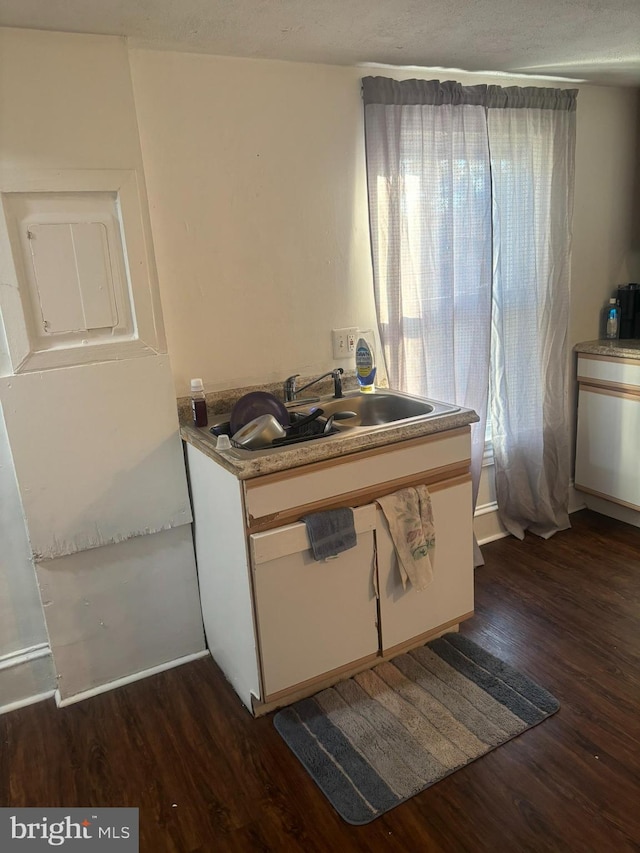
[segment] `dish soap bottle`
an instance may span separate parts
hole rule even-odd
[[[361,336],[357,341],[355,354],[356,370],[356,376],[362,393],[374,393],[375,389],[374,383],[376,372],[375,359],[373,345],[369,343],[365,337]]]
[[[618,339],[620,322],[619,324],[620,313],[616,298],[609,298],[609,304],[605,307],[606,315],[605,337],[608,339]]]
[[[207,426],[208,422],[207,407],[202,378],[195,378],[191,380],[191,401],[194,426],[199,427]]]

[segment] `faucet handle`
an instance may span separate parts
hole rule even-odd
[[[284,383],[284,398],[285,402],[291,402],[295,399],[296,391],[296,380],[300,374],[294,374],[286,379]]]
[[[339,399],[343,397],[342,382],[341,377],[345,370],[341,367],[339,367],[334,369],[331,373],[334,383],[334,398]]]

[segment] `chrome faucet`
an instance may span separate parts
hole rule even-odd
[[[332,376],[334,384],[334,398],[343,398],[342,383],[341,376],[344,372],[343,368],[339,367],[320,376],[300,388],[296,388],[296,379],[301,374],[296,374],[287,378],[284,384],[284,398],[285,402],[292,402],[296,400],[297,394],[305,390],[325,378]]]

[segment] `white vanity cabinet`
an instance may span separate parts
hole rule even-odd
[[[272,473],[240,480],[192,445],[187,445],[198,569],[205,630],[211,652],[246,705],[257,714],[293,700],[421,643],[473,614],[472,515],[470,465],[470,431],[468,426]],[[432,495],[436,536],[435,570],[433,583],[423,591],[403,590],[386,521],[375,498],[418,483],[427,485]],[[302,517],[306,514],[343,506],[353,506],[357,546],[327,561],[314,561]]]
[[[640,454],[637,449],[640,438],[640,359],[622,358],[598,354],[581,354],[578,358],[578,378],[579,386],[575,481],[575,487],[587,494],[586,503],[594,509],[640,525],[636,512],[640,512]]]

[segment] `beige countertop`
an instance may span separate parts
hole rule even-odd
[[[620,358],[640,358],[640,339],[635,339],[613,340],[603,339],[583,342],[579,343],[574,346],[574,351],[578,353],[597,355],[603,355]]]
[[[385,425],[381,427],[346,430],[336,435],[316,439],[275,450],[252,451],[232,449],[221,453],[216,450],[216,437],[209,432],[209,427],[199,428],[189,425],[181,426],[181,435],[184,440],[242,480],[310,464],[315,462],[424,436],[430,435],[465,426],[478,421],[479,417],[473,410],[461,409],[454,412],[430,418],[426,417],[409,422]]]

